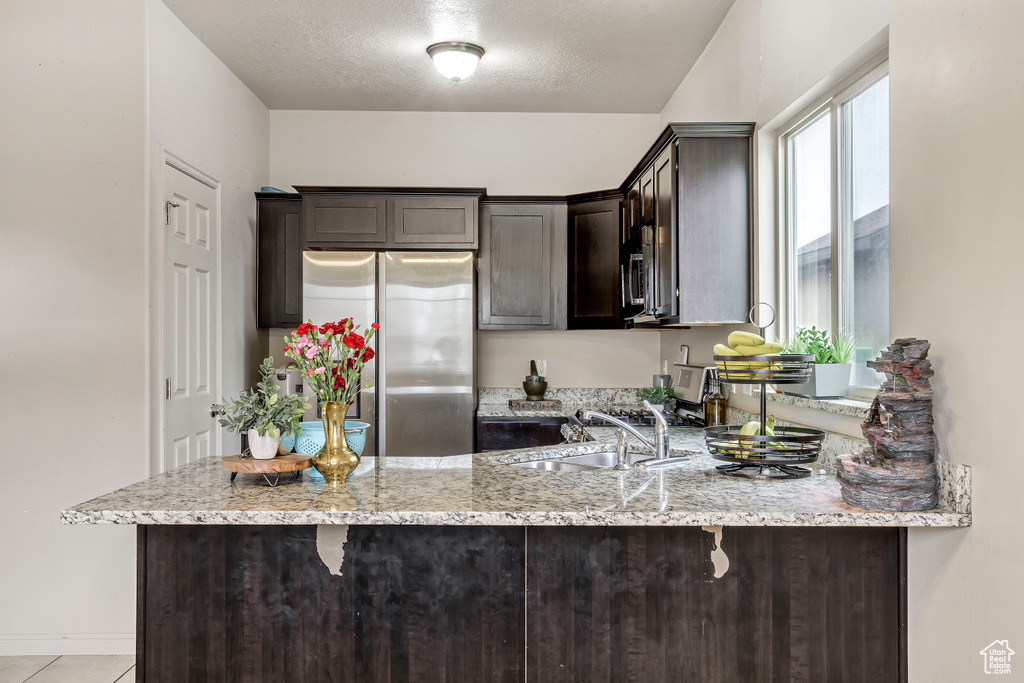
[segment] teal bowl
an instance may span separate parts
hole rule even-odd
[[[356,454],[361,456],[365,447],[367,431],[370,425],[368,423],[357,421],[350,421],[346,420],[345,424],[346,434],[346,440],[349,446]]]
[[[322,421],[307,421],[300,423],[301,431],[296,440],[295,447],[295,451],[298,453],[311,456],[316,454],[325,444],[325,436]]]
[[[284,434],[281,439],[281,448],[285,449],[287,453],[291,453],[294,449],[296,438],[294,434]]]
[[[296,452],[311,456],[316,454],[324,445],[326,440],[322,421],[301,422],[302,432],[298,437],[295,447]],[[345,424],[346,434],[346,441],[351,449],[358,455],[362,455],[365,445],[367,431],[370,425],[364,422],[346,420]],[[312,479],[322,479],[323,477],[315,468],[311,468],[305,472]]]

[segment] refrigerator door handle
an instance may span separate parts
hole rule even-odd
[[[377,399],[377,455],[386,455],[387,410],[386,375],[387,366],[386,329],[384,329],[385,334],[376,335],[376,375],[375,388]],[[385,319],[387,306],[385,293],[387,253],[383,253],[378,256],[375,289],[377,297],[377,322],[383,326]]]

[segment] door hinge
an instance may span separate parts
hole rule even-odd
[[[171,380],[168,376],[165,381],[165,400],[169,400],[171,396]]]
[[[170,208],[177,208],[181,205],[168,200],[165,203],[165,225],[170,225]]]

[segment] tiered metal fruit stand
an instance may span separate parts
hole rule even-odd
[[[719,473],[731,476],[767,480],[793,479],[810,476],[811,470],[799,466],[814,462],[818,457],[825,434],[822,430],[799,427],[777,427],[772,434],[767,434],[767,385],[796,384],[806,382],[811,374],[814,355],[780,354],[759,356],[714,356],[721,381],[733,384],[760,386],[760,431],[756,434],[741,434],[742,425],[726,425],[706,427],[704,433],[708,449],[713,458],[729,463],[715,468]],[[767,304],[762,303],[750,308],[749,319],[754,325],[754,311],[759,306],[769,306],[772,319],[759,329],[762,338],[766,328],[774,322],[774,310]]]

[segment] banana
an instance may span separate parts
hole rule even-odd
[[[757,346],[747,345],[739,345],[734,347],[735,351],[744,356],[754,356],[775,355],[782,351],[782,345],[774,343],[765,343]]]
[[[715,364],[723,374],[723,380],[726,375],[737,379],[737,373],[743,373],[750,368],[750,364],[746,362],[733,360],[716,360]]]
[[[735,349],[738,345],[757,346],[765,343],[764,338],[756,334],[744,331],[734,331],[729,334],[728,339],[729,346]]]
[[[737,351],[733,349],[728,346],[721,344],[717,344],[713,347],[713,351],[715,355],[731,356],[737,356],[742,355]]]
[[[754,454],[752,441],[749,445],[741,441],[736,444],[740,447],[733,449],[727,449],[727,453],[737,457],[746,458]],[[748,422],[742,426],[739,432],[741,436],[754,436],[760,434],[760,422],[755,420]]]
[[[726,453],[738,457],[747,458],[758,454],[754,449],[762,446],[764,444],[752,440],[748,444],[740,441],[737,448],[725,449]],[[757,436],[761,435],[761,425],[759,421],[755,420],[745,423],[739,432],[741,436]],[[773,430],[774,422],[774,417],[769,416],[764,431],[766,436],[776,436]],[[769,445],[775,448],[784,448],[783,444],[779,442],[769,442]]]
[[[722,373],[722,380],[727,381],[730,379],[748,379],[750,375],[745,371],[749,368],[748,363],[732,360],[740,355],[738,352],[727,346],[720,344],[716,344],[713,349],[715,356],[727,356],[730,360],[716,360],[716,365]]]

